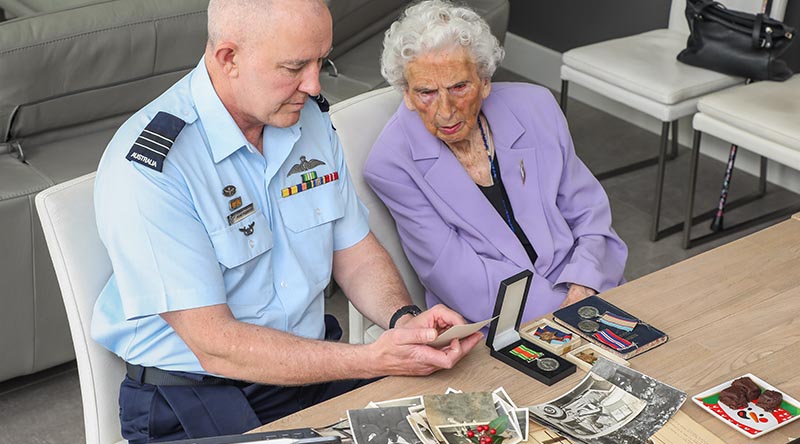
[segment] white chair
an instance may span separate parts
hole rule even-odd
[[[569,82],[579,85],[657,119],[662,122],[661,141],[659,155],[655,158],[597,175],[598,179],[604,179],[658,162],[650,235],[652,241],[680,230],[681,224],[659,231],[659,224],[665,166],[670,127],[672,128],[672,157],[677,156],[678,119],[696,113],[698,97],[744,82],[742,78],[734,77],[687,65],[677,61],[676,56],[685,47],[689,32],[684,12],[686,0],[672,0],[668,28],[655,30],[627,37],[606,41],[569,50],[563,54],[561,73],[562,84],[561,105],[565,112]],[[761,11],[763,0],[721,0],[723,4],[732,9],[753,12]],[[782,19],[786,8],[787,0],[774,0],[770,17]]]
[[[693,119],[694,136],[683,235],[683,247],[687,248],[706,239],[710,239],[797,212],[800,207],[796,204],[777,210],[727,228],[723,231],[707,235],[697,239],[691,239],[692,215],[701,139],[701,134],[708,134],[728,142],[793,169],[800,171],[800,127],[798,123],[800,116],[800,74],[784,82],[763,81],[724,90],[701,98],[698,103],[698,112]],[[766,163],[762,162],[762,182],[759,188],[766,188]]]
[[[331,119],[341,140],[347,165],[357,193],[369,210],[369,224],[372,231],[394,261],[415,304],[425,308],[424,290],[402,249],[394,220],[387,209],[367,184],[362,175],[364,164],[373,144],[389,119],[394,113],[402,100],[402,95],[391,87],[387,87],[356,96],[332,106],[330,111]],[[349,339],[351,343],[369,343],[381,335],[382,329],[363,317],[351,304],[349,308]]]
[[[94,303],[112,273],[111,264],[96,228],[93,195],[95,173],[91,173],[46,189],[38,194],[35,199],[45,238],[55,270],[65,307],[77,361],[83,407],[86,440],[87,444],[103,444],[123,442],[120,429],[118,399],[119,385],[125,374],[123,361],[94,341],[90,335],[90,326]]]

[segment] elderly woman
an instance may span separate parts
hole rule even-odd
[[[550,91],[530,84],[508,83],[493,84],[489,81],[504,53],[485,22],[472,10],[441,0],[429,0],[410,6],[385,35],[381,72],[388,82],[402,92],[404,101],[379,136],[366,163],[364,177],[394,216],[405,252],[426,289],[427,304],[443,303],[475,322],[491,316],[500,281],[529,268],[534,274],[523,320],[533,319],[590,295],[621,284],[628,249],[611,227],[609,200],[597,180],[575,154],[566,122]]]

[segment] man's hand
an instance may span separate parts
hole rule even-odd
[[[454,325],[459,325],[467,323],[463,317],[458,313],[442,304],[438,304],[433,307],[421,313],[417,316],[406,315],[400,318],[396,323],[395,328],[435,328],[439,334]]]
[[[577,284],[572,284],[569,289],[569,290],[565,299],[562,303],[560,307],[564,307],[584,299],[590,296],[597,294],[596,290]]]
[[[374,356],[382,363],[383,375],[410,375],[415,376],[428,375],[438,370],[451,368],[477,345],[484,336],[479,331],[461,340],[455,339],[446,347],[438,349],[426,345],[434,340],[442,332],[452,326],[466,323],[462,316],[443,305],[437,305],[415,317],[405,315],[397,322],[396,327],[385,332],[371,345]]]

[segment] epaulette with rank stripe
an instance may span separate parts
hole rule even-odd
[[[162,173],[164,161],[170,150],[177,136],[185,126],[185,122],[181,119],[171,114],[164,112],[158,112],[137,138],[126,157],[129,161],[134,161]]]
[[[319,95],[315,96],[311,96],[312,100],[313,98],[317,104],[322,112],[328,112],[330,107],[329,103],[325,97],[320,93]]]

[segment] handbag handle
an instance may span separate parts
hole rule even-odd
[[[754,23],[751,35],[752,35],[752,48],[757,49],[761,46],[760,39],[760,33],[764,15],[762,14],[757,14]],[[771,47],[771,33],[767,32],[766,34],[765,45],[767,48]]]

